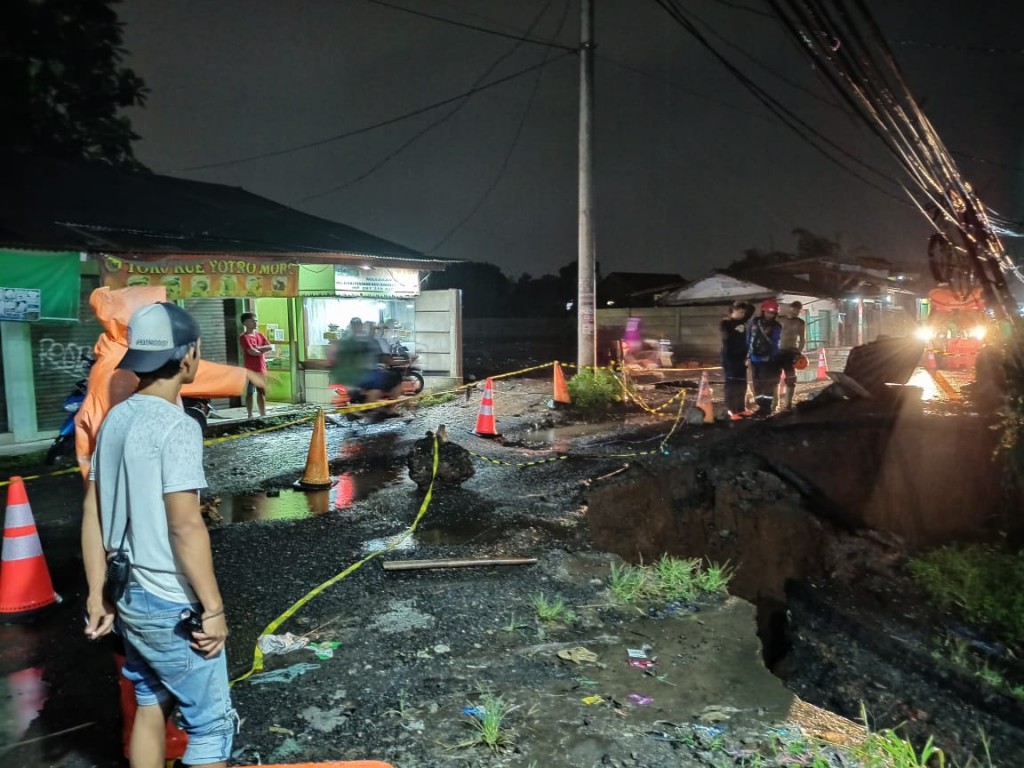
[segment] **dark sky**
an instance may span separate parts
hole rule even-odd
[[[481,33],[358,0],[177,0],[173,3],[129,0],[119,6],[129,61],[152,90],[146,109],[132,112],[139,158],[157,172],[232,185],[442,257],[494,262],[510,275],[551,273],[576,257],[578,59],[569,57],[471,97],[460,110],[357,183],[348,184],[453,108],[454,104],[355,137],[276,157],[195,172],[183,169],[293,147],[371,125],[468,91],[497,63],[488,82],[556,57],[561,51]],[[928,227],[918,213],[877,192],[832,164],[773,117],[719,64],[650,0],[596,0],[596,186],[597,258],[603,270],[677,272],[692,279],[731,262],[748,247],[793,249],[792,228],[801,227],[896,260],[923,260]],[[1016,3],[869,0],[919,100],[949,147],[964,154],[957,159],[986,202],[1011,218],[1021,218],[1020,173],[1001,166],[1024,166],[1024,52]],[[777,22],[722,0],[686,0],[685,4],[733,45],[721,50],[751,78],[847,150],[893,173],[897,168],[875,138],[840,112],[750,61],[743,52],[824,99],[835,100]],[[393,0],[406,7],[521,36],[534,25],[531,36],[574,46],[578,40],[578,0]],[[765,10],[764,0],[735,0]]]

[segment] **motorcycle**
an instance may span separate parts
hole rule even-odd
[[[91,356],[82,351],[80,359],[83,377],[75,382],[71,392],[64,398],[63,409],[67,415],[54,441],[49,448],[45,457],[45,464],[50,465],[61,464],[74,452],[75,440],[75,418],[84,401],[87,391],[89,373],[95,361]]]
[[[390,371],[397,372],[401,377],[403,394],[416,395],[423,391],[425,384],[421,367],[415,364],[418,359],[418,355],[410,355],[408,348],[398,342],[394,342],[391,346],[391,355],[389,367]]]
[[[206,434],[208,419],[211,415],[217,415],[209,399],[188,397],[182,397],[182,406],[186,414],[192,418],[198,423],[203,434]]]

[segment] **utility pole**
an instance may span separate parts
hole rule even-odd
[[[593,225],[593,182],[592,177],[593,155],[592,143],[593,117],[593,0],[581,0],[580,57],[580,105],[578,151],[578,202],[578,286],[577,307],[578,317],[577,340],[578,354],[577,363],[580,368],[596,366],[596,314],[595,245]]]

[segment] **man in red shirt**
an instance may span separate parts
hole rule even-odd
[[[256,330],[257,326],[257,319],[254,313],[248,312],[241,315],[241,320],[244,330],[240,337],[240,344],[243,354],[243,364],[246,369],[265,375],[267,368],[265,355],[273,349],[265,335]],[[252,419],[253,411],[253,392],[257,392],[257,404],[261,418],[266,415],[265,388],[261,388],[250,381],[246,381],[245,402],[248,418]]]

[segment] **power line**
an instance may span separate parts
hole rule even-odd
[[[182,168],[177,171],[183,173],[231,166],[280,156],[340,141],[400,122],[490,89],[520,77],[572,54],[576,50],[564,52],[561,56],[516,72],[487,84],[409,112],[363,127],[318,140],[263,153],[220,162]]]
[[[471,97],[467,97],[443,116],[424,127],[365,171],[346,181],[322,192],[311,194],[297,200],[297,204],[324,197],[347,188],[367,178],[403,152],[430,131],[451,119],[469,103]],[[514,46],[494,60],[473,83],[474,88],[484,81],[499,65],[517,52],[527,39],[521,38]],[[532,33],[550,7],[553,0],[548,0],[529,25],[526,34]],[[564,13],[561,24],[564,25]]]
[[[982,53],[1004,55],[1024,55],[1024,48],[1008,48],[986,45],[971,45],[940,43],[926,41],[906,40],[895,41],[897,45],[907,47],[918,47],[939,50],[950,50],[974,53]]]
[[[549,40],[542,40],[523,36],[519,36],[480,26],[470,24],[446,17],[432,14],[389,3],[382,0],[366,0],[373,4],[455,26],[522,42],[546,46],[550,48],[557,48],[567,51],[576,51],[576,47],[563,45]]]
[[[527,119],[532,107],[543,73],[542,69],[537,72],[533,86],[510,145],[495,176],[477,201],[463,218],[452,227],[448,231],[433,247],[426,251],[427,255],[431,255],[439,249],[475,215],[487,200],[492,192],[498,185],[508,167],[513,154],[517,146]],[[561,32],[567,17],[569,6],[568,0],[566,0],[563,9],[563,13],[556,36]],[[544,52],[544,59],[546,60],[551,48]]]

